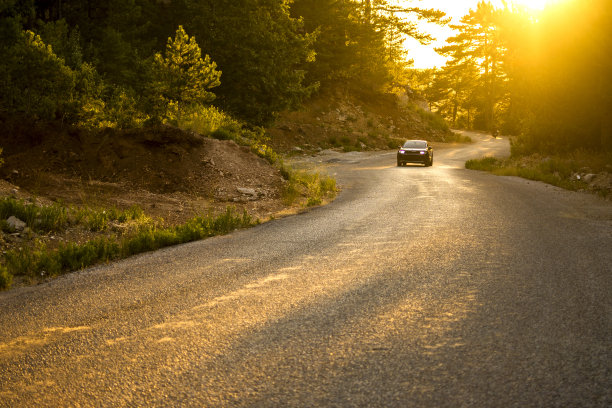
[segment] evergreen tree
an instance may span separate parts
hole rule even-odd
[[[259,125],[269,123],[280,111],[297,106],[314,88],[304,84],[305,71],[303,64],[314,59],[311,47],[313,36],[305,34],[300,20],[289,17],[290,0],[193,0],[190,5],[191,15],[194,16],[191,26],[202,42],[202,46],[209,52],[224,74],[224,80],[217,92],[218,99],[215,104],[249,122]]]
[[[168,38],[166,49],[163,57],[160,53],[155,55],[154,60],[155,89],[159,92],[162,99],[166,104],[176,104],[177,110],[177,120],[180,120],[181,113],[190,106],[207,104],[215,100],[215,94],[208,90],[220,85],[221,72],[216,69],[216,65],[207,54],[202,58],[201,50],[194,37],[189,37],[182,26],[178,27],[174,39]]]
[[[436,51],[441,54],[452,58],[451,66],[459,66],[465,64],[478,66],[482,72],[478,83],[483,117],[482,125],[485,130],[493,131],[496,127],[495,116],[495,107],[503,96],[503,74],[502,70],[503,46],[499,34],[500,12],[489,2],[481,1],[477,4],[477,8],[472,10],[460,20],[461,24],[450,26],[459,31],[458,35],[447,39],[448,46],[438,48]]]
[[[405,37],[412,37],[425,44],[432,40],[431,36],[419,30],[417,24],[406,17],[410,16],[441,24],[447,22],[444,18],[444,13],[436,10],[394,5],[386,0],[353,1],[321,0],[295,0],[292,10],[292,16],[303,18],[305,27],[308,32],[315,32],[318,38],[315,44],[316,58],[314,66],[309,68],[309,79],[330,85],[347,84],[352,83],[361,88],[366,87],[377,91],[389,87],[394,77],[394,73],[403,71],[396,69],[398,64],[405,64],[404,57],[403,41]]]
[[[29,117],[49,120],[66,116],[74,99],[74,75],[71,69],[65,65],[64,61],[55,55],[51,47],[43,42],[39,36],[30,31],[20,33],[16,43],[11,47],[3,49],[0,55],[1,59],[0,70],[0,108],[5,111],[22,113]]]

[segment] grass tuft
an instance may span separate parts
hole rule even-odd
[[[294,205],[301,197],[305,197],[305,201],[304,206],[309,207],[322,204],[324,199],[333,199],[337,192],[336,180],[326,175],[322,175],[318,173],[310,173],[302,171],[291,171],[289,175],[288,181],[283,191],[283,201],[285,205]]]
[[[36,277],[53,276],[87,267],[93,265],[165,247],[228,233],[236,229],[249,227],[257,224],[245,210],[242,214],[236,214],[234,208],[228,207],[225,213],[217,216],[212,215],[195,217],[182,225],[169,228],[160,228],[154,225],[144,225],[139,229],[119,241],[112,237],[101,237],[82,244],[69,243],[61,245],[55,250],[50,249],[43,245],[38,245],[32,248],[24,248],[7,252],[4,258],[4,266],[0,266],[0,289],[10,288],[13,276],[23,276],[31,279]],[[141,212],[133,209],[128,215],[136,219]],[[126,215],[118,211],[117,214]]]
[[[609,189],[599,187],[585,182],[576,176],[582,173],[605,174],[609,173],[611,160],[610,153],[588,153],[581,150],[570,154],[544,157],[538,154],[534,154],[526,156],[514,156],[503,160],[492,157],[485,157],[480,159],[470,160],[464,164],[467,169],[486,171],[503,176],[514,176],[536,181],[540,181],[572,191],[585,190],[591,191],[605,197],[610,193]]]
[[[11,216],[13,216],[25,222],[29,228],[35,231],[44,233],[55,231],[59,231],[65,228],[68,219],[66,209],[57,203],[50,206],[38,206],[32,203],[26,203],[23,201],[7,197],[0,200],[0,219],[5,220]],[[2,229],[7,228],[3,224]]]

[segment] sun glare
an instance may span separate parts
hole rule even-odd
[[[549,0],[512,0],[512,3],[535,10],[542,10],[546,7],[549,2]]]
[[[433,47],[440,47],[445,45],[445,39],[456,34],[449,25],[441,26],[417,22],[417,25],[426,32],[431,33],[437,40],[429,45],[425,45],[419,44],[416,40],[408,38],[404,44],[409,51],[409,58],[414,58],[414,68],[423,68],[440,67],[445,64],[446,59],[435,52]],[[447,16],[452,18],[453,24],[457,24],[461,17],[469,13],[470,9],[476,9],[477,5],[480,0],[426,0],[427,7],[439,9],[445,12]],[[493,6],[498,8],[509,7],[522,8],[537,19],[541,13],[551,8],[563,3],[568,0],[485,0],[491,2]],[[419,2],[416,0],[393,0],[396,4],[403,5],[414,5]]]

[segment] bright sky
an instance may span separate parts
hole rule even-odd
[[[408,57],[414,60],[414,68],[423,68],[442,67],[445,63],[445,58],[437,54],[434,50],[435,47],[440,47],[444,45],[446,38],[455,35],[454,31],[447,26],[439,26],[434,24],[420,23],[419,24],[423,31],[430,33],[437,39],[428,46],[423,46],[413,39],[409,39],[405,42],[405,46],[409,51]],[[402,3],[406,5],[427,8],[434,8],[446,12],[447,16],[453,18],[452,24],[458,24],[461,17],[467,14],[470,9],[475,9],[479,0],[395,0],[399,3]],[[550,0],[507,0],[508,3],[512,3],[527,7],[536,10],[542,9]],[[490,0],[494,5],[501,6],[502,0]]]

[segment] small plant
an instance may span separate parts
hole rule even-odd
[[[338,147],[340,144],[336,136],[330,136],[328,139],[328,143],[332,146],[334,147]]]
[[[12,216],[14,216],[23,221],[34,231],[43,232],[59,231],[65,228],[68,219],[66,211],[64,207],[58,204],[54,204],[50,206],[38,206],[32,203],[26,203],[21,200],[17,200],[13,198],[8,197],[0,200],[0,219],[4,220]]]
[[[468,143],[472,143],[473,141],[470,136],[465,136],[459,133],[455,132],[450,132],[450,134],[444,136],[444,141],[447,142]]]
[[[99,209],[83,208],[76,211],[75,217],[78,223],[85,225],[87,229],[93,232],[98,232],[106,230],[112,222],[125,223],[131,221],[137,220],[144,224],[150,223],[151,221],[144,213],[142,209],[136,205],[127,210],[121,211],[116,208],[104,209]]]
[[[293,205],[301,196],[305,197],[305,205],[308,207],[322,204],[324,198],[333,198],[337,192],[336,184],[336,180],[328,176],[317,173],[309,173],[301,171],[293,171],[283,191],[283,202],[287,205]]]
[[[13,276],[9,273],[6,267],[0,265],[0,290],[7,289],[9,289],[11,285],[13,280]]]
[[[476,159],[468,160],[465,164],[465,168],[475,170],[488,171],[492,171],[497,168],[501,167],[501,161],[493,157],[485,157],[481,159]]]

